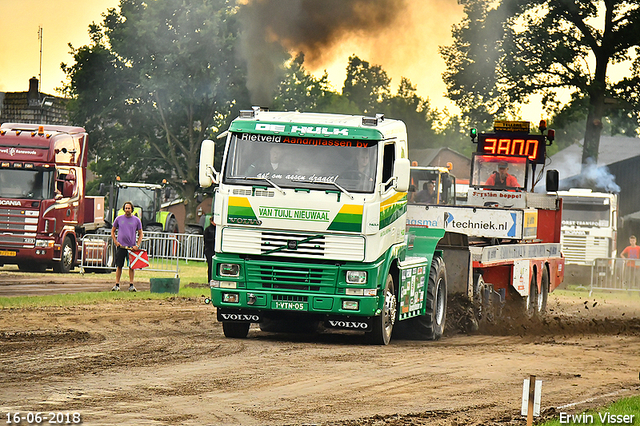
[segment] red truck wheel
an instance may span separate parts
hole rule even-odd
[[[61,259],[54,264],[54,271],[60,273],[66,273],[70,272],[73,267],[75,260],[75,251],[70,238],[67,236],[64,240],[62,247],[61,254]]]

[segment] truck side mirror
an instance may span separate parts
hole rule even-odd
[[[215,143],[210,140],[204,140],[201,145],[199,168],[199,183],[201,187],[205,188],[218,183],[219,174],[214,168]]]
[[[407,192],[409,188],[410,180],[410,161],[405,158],[397,158],[394,163],[394,176],[396,177],[395,190],[399,192]]]
[[[546,174],[546,191],[549,192],[557,192],[559,188],[559,174],[557,170],[548,170]]]
[[[68,174],[64,181],[62,193],[63,198],[73,197],[74,193],[75,186],[76,180],[75,182],[75,177],[69,174]]]

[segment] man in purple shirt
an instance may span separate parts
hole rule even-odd
[[[141,244],[143,236],[142,225],[140,219],[133,215],[134,205],[128,201],[123,204],[124,215],[120,215],[114,220],[111,231],[111,236],[117,248],[115,261],[116,265],[116,283],[111,291],[120,291],[120,280],[125,260],[128,256],[128,249],[137,250]],[[134,292],[138,290],[134,286],[134,276],[135,270],[129,267],[129,280],[130,282],[129,291]],[[118,231],[116,239],[116,228]]]

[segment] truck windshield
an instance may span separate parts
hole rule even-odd
[[[349,192],[372,193],[375,187],[377,156],[377,141],[364,141],[294,137],[243,134],[232,134],[225,165],[224,183],[256,185],[256,178],[267,179],[280,187],[318,189],[319,184],[326,183],[327,188],[335,189],[337,185]]]
[[[562,226],[595,227],[606,227],[610,226],[610,204],[602,204],[602,199],[598,200],[600,203],[588,202],[582,202],[564,197],[562,209]]]
[[[41,200],[54,198],[53,193],[54,192],[53,181],[54,172],[46,170],[32,170],[0,169],[0,197],[7,198],[17,198],[36,199]]]
[[[139,187],[127,186],[125,187],[120,187],[118,193],[118,197],[116,205],[119,210],[125,202],[129,201],[133,203],[134,207],[142,209],[142,217],[140,218],[143,222],[143,224],[154,221],[155,213],[154,203],[156,195],[156,190]]]

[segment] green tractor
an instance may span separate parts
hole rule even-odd
[[[117,216],[124,214],[122,207],[126,201],[131,201],[134,206],[134,215],[140,218],[144,230],[150,232],[157,232],[178,233],[178,222],[173,212],[161,211],[161,205],[164,195],[168,194],[169,188],[162,184],[134,183],[117,181],[115,184],[112,184],[109,193],[109,208],[106,219],[110,227]]]

